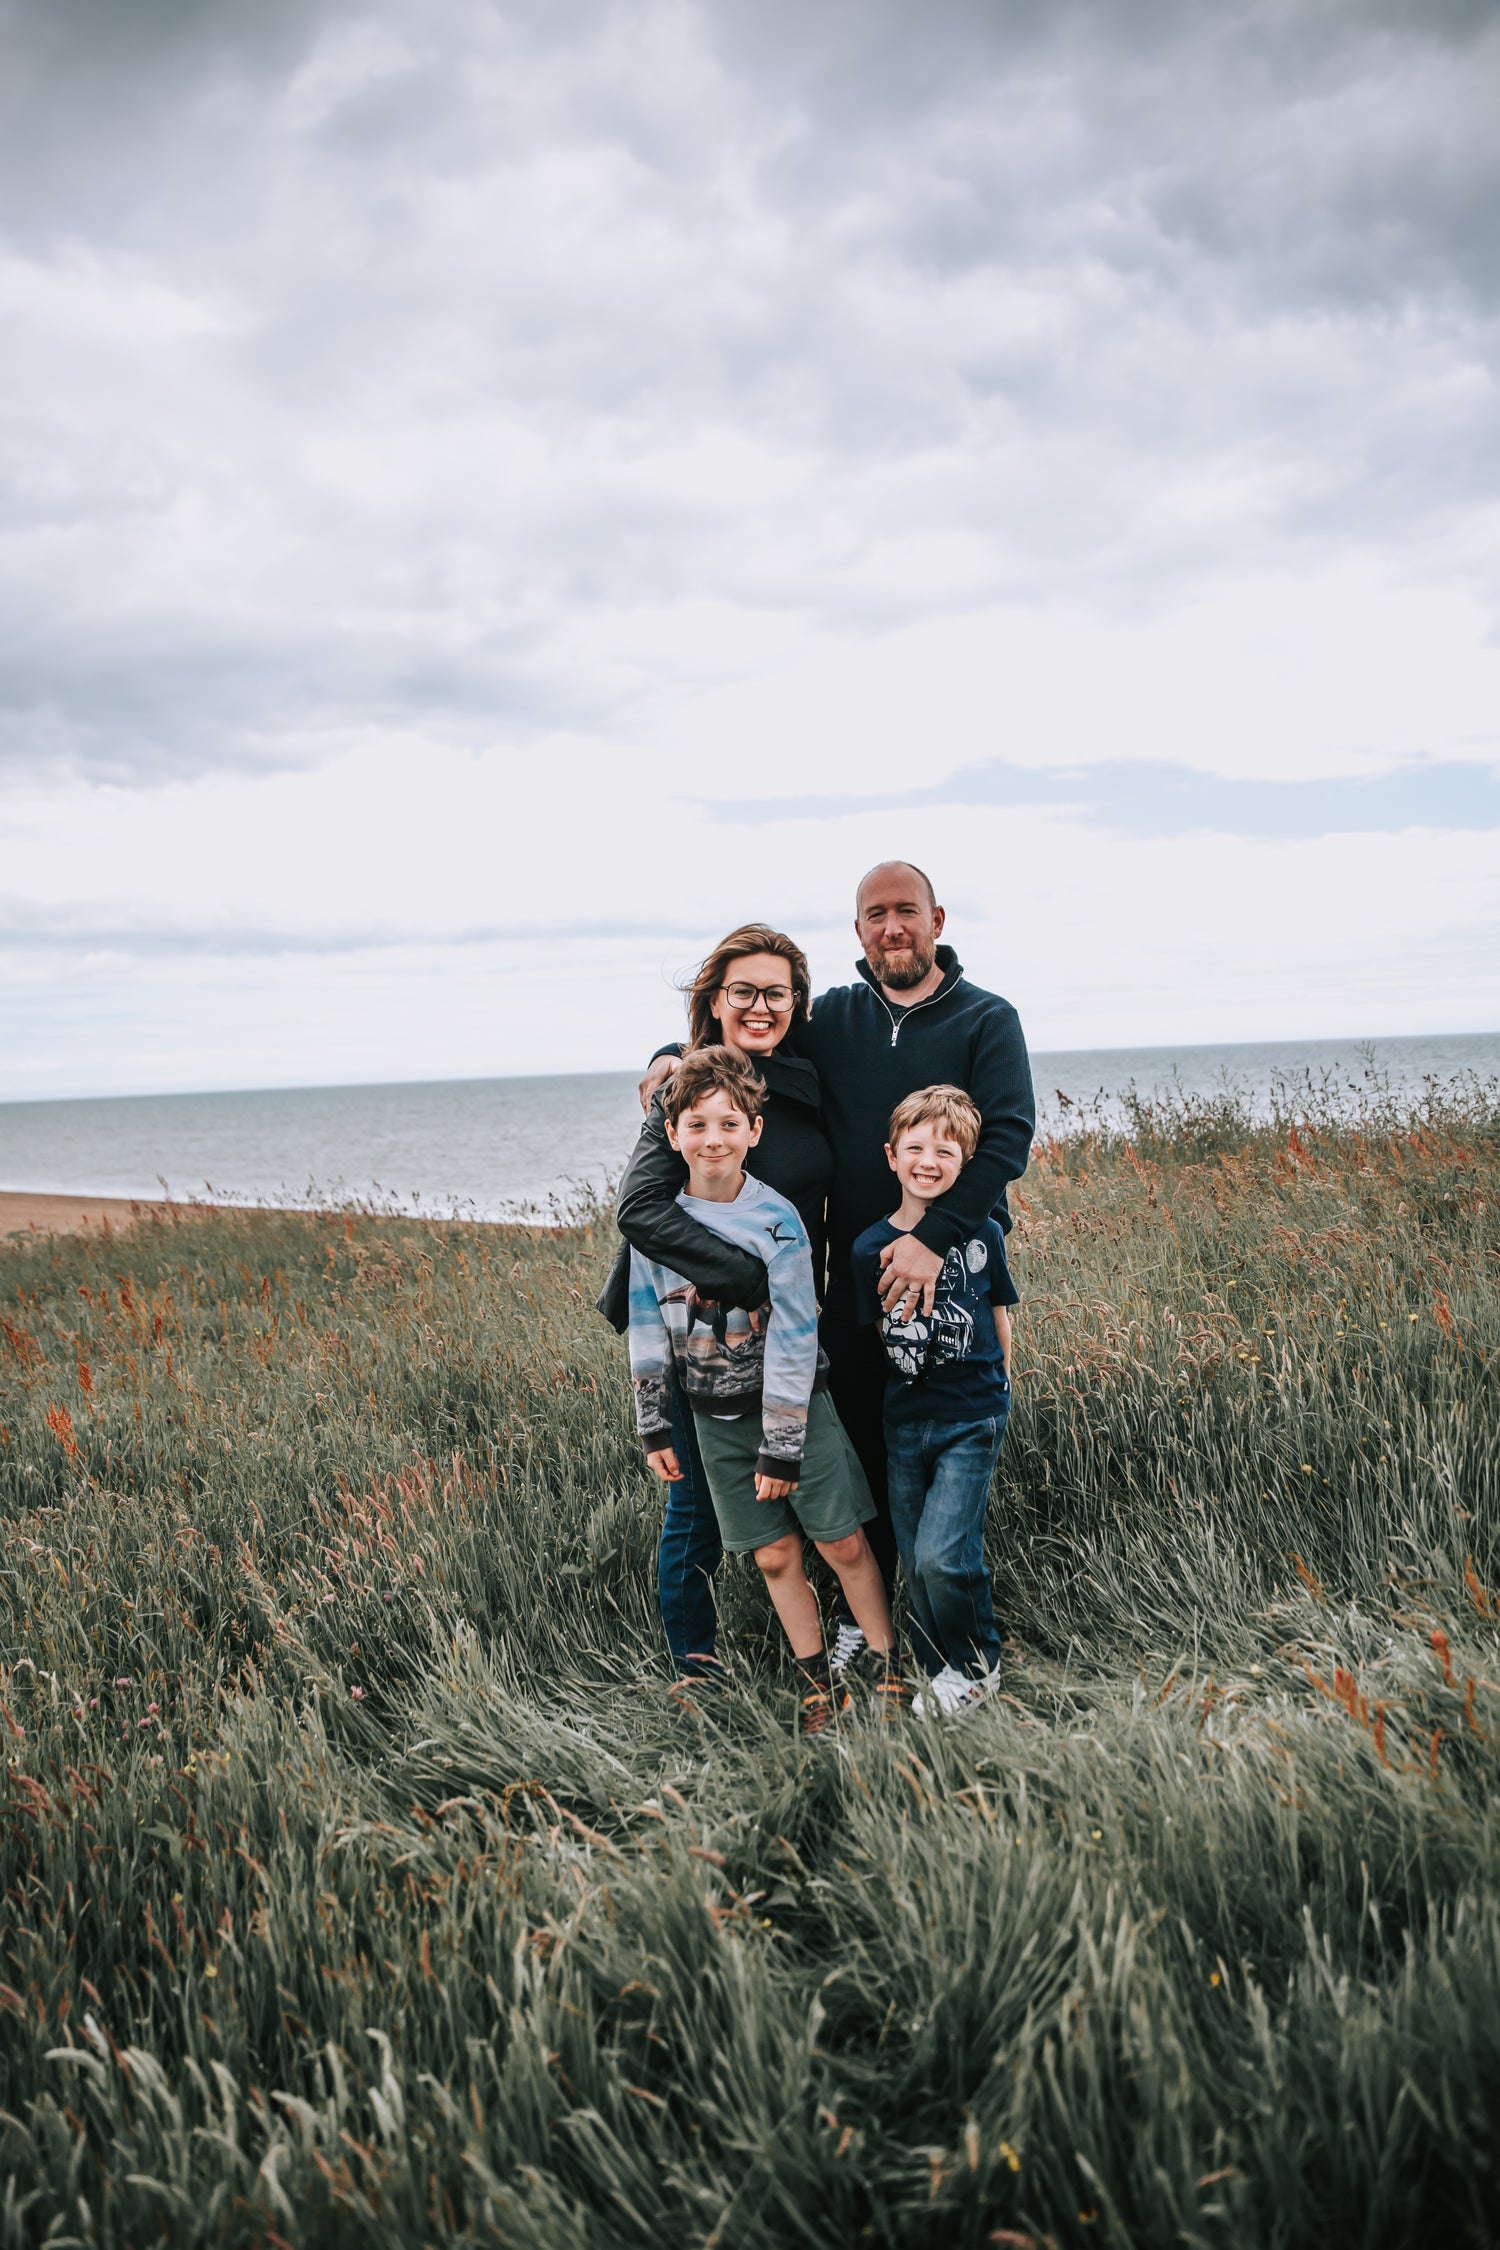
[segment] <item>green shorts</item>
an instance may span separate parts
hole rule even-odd
[[[863,1471],[827,1392],[817,1392],[811,1400],[799,1480],[786,1499],[761,1502],[755,1496],[756,1465],[762,1446],[762,1424],[759,1412],[727,1420],[695,1412],[694,1423],[724,1548],[729,1552],[750,1552],[799,1530],[816,1542],[829,1543],[845,1538],[877,1513]]]

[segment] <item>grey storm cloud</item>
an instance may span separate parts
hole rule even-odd
[[[628,723],[642,680],[579,649],[590,622],[693,599],[812,617],[847,634],[999,600],[1151,609],[1224,575],[1308,553],[1401,555],[1413,578],[1465,579],[1496,605],[1494,551],[1471,528],[1500,495],[1499,13],[1492,5],[1326,0],[1206,8],[1168,0],[942,0],[921,10],[887,0],[526,4],[12,0],[0,9],[0,298],[10,398],[0,440],[0,761],[122,779],[306,760],[361,726],[415,727],[457,742],[520,740],[538,727]]]

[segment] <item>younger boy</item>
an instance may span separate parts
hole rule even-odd
[[[808,1235],[792,1203],[743,1171],[745,1156],[761,1137],[764,1086],[746,1055],[726,1046],[691,1050],[661,1092],[668,1139],[688,1165],[688,1187],[677,1199],[691,1216],[767,1264],[767,1302],[753,1312],[702,1302],[690,1282],[631,1250],[628,1340],[638,1428],[651,1469],[666,1482],[682,1474],[671,1439],[668,1381],[677,1380],[690,1406],[725,1550],[754,1553],[803,1679],[802,1729],[820,1733],[834,1715],[835,1699],[818,1607],[802,1565],[804,1532],[831,1565],[877,1660],[876,1692],[887,1710],[905,1701],[883,1582],[862,1527],[876,1512],[862,1471],[827,1394]]]
[[[991,1481],[1009,1410],[1010,1306],[1019,1300],[1006,1267],[1003,1232],[992,1217],[966,1243],[948,1251],[928,1315],[918,1302],[907,1319],[883,1312],[878,1291],[881,1250],[920,1223],[932,1202],[952,1186],[977,1146],[982,1118],[971,1098],[955,1085],[934,1085],[906,1097],[891,1114],[886,1156],[901,1185],[901,1206],[858,1238],[851,1251],[859,1320],[879,1325],[889,1365],[884,1407],[891,1517],[908,1589],[915,1652],[931,1683],[916,1707],[952,1711],[991,1693],[998,1682],[1001,1651],[984,1552],[984,1531]]]

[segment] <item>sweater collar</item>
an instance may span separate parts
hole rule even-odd
[[[939,987],[920,1002],[892,1002],[883,992],[874,973],[862,955],[856,962],[857,973],[885,1006],[898,1012],[908,1007],[932,1005],[945,998],[961,979],[963,971],[953,947],[940,943],[935,950],[935,960],[944,973]]]
[[[811,1061],[796,1054],[786,1052],[784,1046],[767,1056],[755,1058],[757,1068],[772,1093],[779,1097],[794,1100],[816,1110],[821,1109],[821,1091],[817,1070]]]

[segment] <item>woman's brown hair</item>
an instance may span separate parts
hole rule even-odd
[[[805,954],[788,936],[766,925],[751,923],[732,930],[702,962],[688,989],[689,1049],[722,1043],[722,1033],[710,1006],[735,960],[759,953],[771,954],[787,963],[788,979],[797,997],[790,1018],[791,1025],[809,1020],[810,974]]]

